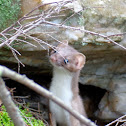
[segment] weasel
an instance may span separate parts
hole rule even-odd
[[[56,51],[53,50],[49,58],[51,65],[52,63],[53,69],[53,75],[51,84],[50,89],[51,92],[62,100],[65,101],[63,102],[74,109],[72,110],[75,110],[84,116],[86,116],[86,115],[81,98],[80,99],[79,93],[78,82],[80,71],[83,67],[85,63],[86,57],[81,53],[80,53],[76,50],[67,44],[67,45],[63,43],[61,44],[60,44],[56,47]],[[72,116],[65,110],[50,100],[49,103],[49,107],[52,114],[52,120],[53,126],[56,126],[56,122],[59,126],[85,126],[85,125],[80,123],[77,119]]]

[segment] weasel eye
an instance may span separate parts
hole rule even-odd
[[[66,64],[69,62],[66,58],[64,61],[65,65]]]
[[[54,50],[54,53],[58,52]]]

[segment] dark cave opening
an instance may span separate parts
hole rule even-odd
[[[90,117],[90,118],[94,117],[94,112],[98,109],[98,105],[102,98],[106,92],[106,90],[104,89],[102,89],[98,87],[91,85],[84,85],[80,84],[79,86],[80,92],[80,94],[84,101],[84,106],[85,106],[88,117]]]

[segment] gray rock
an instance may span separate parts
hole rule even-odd
[[[58,42],[55,41],[58,40],[61,41],[66,40],[70,41],[68,42],[79,51],[85,54],[87,59],[85,66],[81,72],[80,79],[80,83],[84,85],[93,85],[107,90],[107,92],[101,100],[99,104],[99,109],[95,112],[95,116],[104,119],[113,119],[118,117],[126,113],[126,54],[126,50],[122,49],[118,46],[111,43],[105,38],[89,34],[85,34],[85,33],[78,30],[65,29],[45,24],[40,25],[42,26],[37,27],[29,32],[28,34],[36,37],[55,46]],[[98,1],[91,0],[91,2],[84,0],[82,0],[80,5],[77,1],[64,7],[68,9],[61,14],[66,15],[58,18],[52,18],[50,21],[57,24],[63,22],[71,13],[70,9],[72,6],[75,13],[82,9],[82,5],[88,8],[84,10],[83,15],[80,16],[76,15],[68,20],[66,24],[77,28],[81,28],[92,31],[97,32],[104,35],[111,35],[118,34],[122,33],[126,31],[126,10],[126,4],[124,0],[118,1],[112,0],[99,3]],[[18,50],[21,54],[21,56],[18,56],[20,60],[23,64],[27,65],[26,69],[23,73],[31,73],[31,72],[39,74],[40,73],[48,73],[51,71],[51,67],[48,61],[48,52],[43,48],[47,48],[46,44],[41,45],[30,39],[30,43],[31,43],[37,46],[37,48],[32,46],[28,44],[19,44],[19,46],[14,46],[14,48]],[[0,62],[4,64],[9,64],[16,63],[17,61],[8,49],[1,49],[0,56]],[[126,36],[121,35],[117,36],[112,36],[111,39],[124,46],[126,46]],[[43,33],[46,32],[52,36],[51,38]],[[27,69],[28,66],[30,66],[34,69]],[[56,40],[55,40],[52,38],[53,36]],[[97,7],[94,6],[101,6]]]

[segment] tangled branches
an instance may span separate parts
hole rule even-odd
[[[110,126],[114,124],[115,126],[119,126],[119,125],[122,126],[126,126],[126,115],[124,115],[119,118],[106,125],[106,126]],[[121,122],[121,125],[120,124]]]

